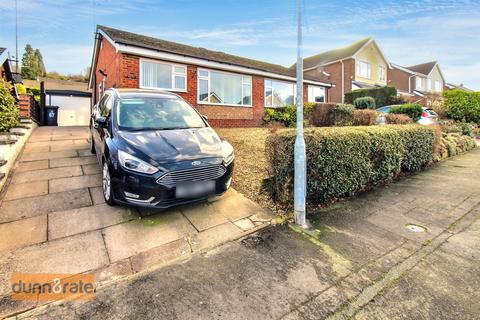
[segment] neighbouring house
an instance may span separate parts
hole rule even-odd
[[[305,76],[316,77],[321,77],[332,83],[333,87],[329,90],[328,99],[329,102],[344,102],[344,95],[352,90],[375,87],[379,87],[387,85],[388,75],[387,70],[391,67],[385,56],[376,42],[372,37],[368,37],[345,47],[328,51],[305,58],[303,67]],[[292,65],[291,69],[295,69],[296,65]]]
[[[262,123],[265,108],[276,108],[294,104],[295,92],[295,70],[278,65],[224,53],[163,40],[98,25],[95,41],[88,87],[91,92],[93,105],[99,100],[105,90],[111,87],[155,89],[172,91],[182,97],[203,114],[209,118],[209,122],[212,126],[227,127],[238,127],[257,126]],[[327,101],[332,85],[325,80],[325,76],[305,75],[303,93],[304,101],[321,102]]]
[[[457,85],[449,83],[445,83],[444,86],[444,91],[449,90],[460,90],[468,92],[473,92],[474,90],[467,88],[462,84]]]
[[[429,96],[441,96],[444,89],[445,80],[439,65],[435,60],[431,62],[425,63],[408,67],[404,67],[393,63],[388,75],[389,80],[389,84],[397,88],[399,95],[417,101],[427,100]]]
[[[0,78],[14,85],[18,83],[22,83],[22,79],[20,74],[13,72],[13,70],[7,49],[5,48],[0,47]],[[18,101],[19,98],[15,85],[13,94]]]

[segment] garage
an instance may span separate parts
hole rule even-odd
[[[82,91],[72,90],[46,89],[46,106],[58,106],[58,126],[84,126],[89,125],[90,115],[91,97],[90,93]]]

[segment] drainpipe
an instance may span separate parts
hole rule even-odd
[[[409,88],[409,93],[412,93],[411,86],[411,78],[415,77],[415,75],[413,75],[408,78]]]
[[[343,60],[340,61],[342,68],[342,79],[341,90],[342,96],[341,101],[342,99],[342,105],[344,102],[344,95],[345,93],[344,86],[345,88],[344,83],[344,64]]]

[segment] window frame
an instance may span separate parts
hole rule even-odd
[[[416,80],[415,85],[416,90],[421,90],[425,89],[423,87],[423,78],[422,78],[418,76],[416,76]]]
[[[434,83],[434,91],[437,92],[442,92],[443,90],[443,86],[441,81],[435,80]],[[437,84],[439,85],[438,87],[438,91],[437,88]]]
[[[226,106],[233,107],[240,107],[253,108],[253,76],[239,73],[227,72],[213,69],[203,68],[197,68],[197,104],[202,105]],[[207,80],[207,95],[208,99],[211,89],[211,72],[221,73],[229,75],[240,76],[241,80],[242,102],[244,95],[244,86],[249,84],[250,88],[250,104],[235,104],[221,103],[217,103],[206,101],[200,101],[200,80]],[[204,71],[208,72],[208,76],[201,76],[199,72]],[[250,82],[245,82],[244,78],[250,78]]]
[[[310,103],[326,103],[326,97],[327,93],[326,88],[321,86],[315,85],[308,85],[307,88],[307,101]],[[311,99],[310,93],[313,93],[313,89],[315,88],[320,88],[322,89],[324,94],[323,93],[324,101],[322,102],[310,101]]]
[[[283,107],[277,107],[273,106],[273,99],[272,102],[272,106],[267,106],[267,93],[266,95],[267,90],[267,86],[266,82],[268,81],[272,81],[272,87],[271,85],[272,91],[272,98],[273,96],[273,82],[281,82],[293,85],[293,104],[297,103],[296,102],[296,83],[288,81],[281,80],[269,78],[265,78],[264,81],[264,107],[267,108],[277,109]]]
[[[144,58],[140,58],[139,65],[139,88],[142,89],[161,90],[175,92],[182,92],[186,93],[188,90],[188,67],[187,65],[168,62],[160,60],[150,59]],[[142,64],[144,61],[149,62],[160,64],[169,65],[171,68],[171,88],[164,88],[150,87],[142,85],[143,71]],[[179,89],[175,88],[175,76],[183,76],[185,79],[185,89]],[[175,72],[175,67],[183,67],[185,70],[185,74],[180,74],[182,73]]]
[[[387,74],[386,67],[381,65],[378,68],[378,77],[379,81],[386,82]],[[382,76],[383,74],[383,78]]]
[[[372,80],[372,65],[368,62],[360,60],[357,60],[356,65],[356,76],[366,79]],[[368,66],[367,71],[367,76],[364,76],[360,74],[360,65],[362,64],[366,64],[364,65]]]

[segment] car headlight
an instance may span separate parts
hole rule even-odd
[[[222,146],[223,160],[225,165],[229,165],[234,159],[234,150],[230,143],[224,140],[222,140]]]
[[[153,174],[160,170],[144,161],[137,158],[123,151],[119,150],[118,155],[119,161],[122,166],[128,170],[129,170],[141,173],[152,174]]]

